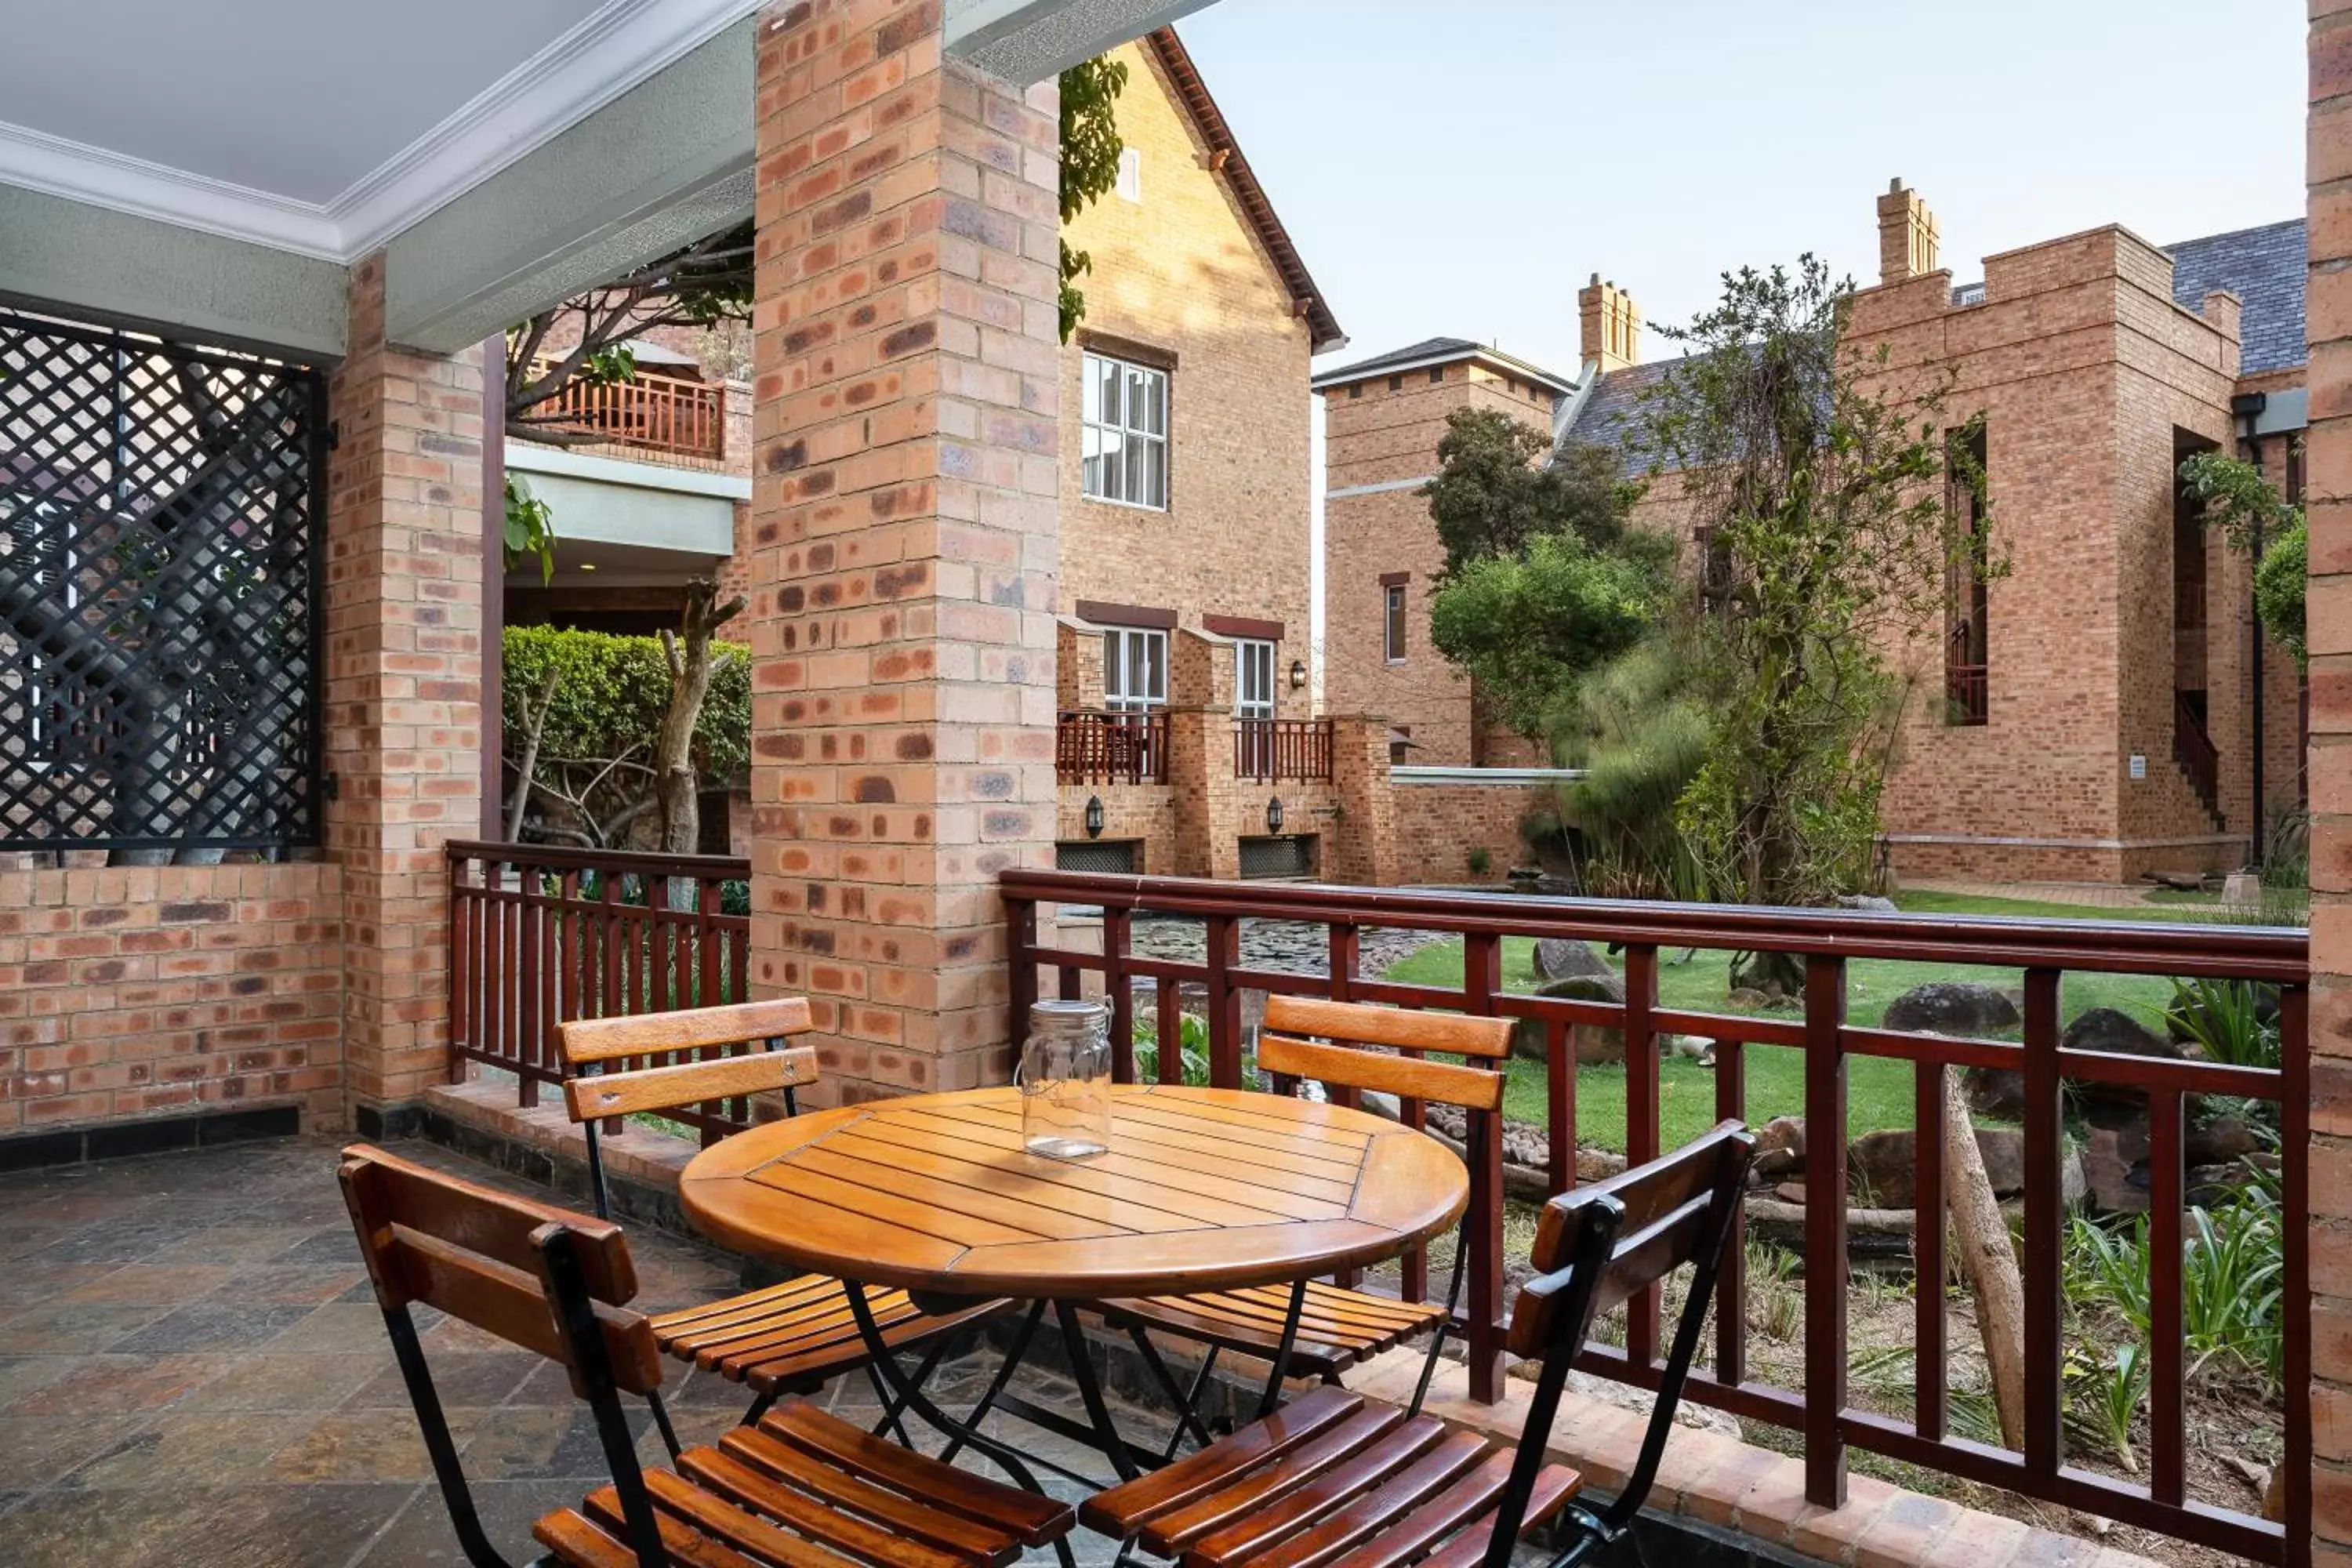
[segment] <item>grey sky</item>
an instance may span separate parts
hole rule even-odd
[[[1935,209],[1956,282],[1978,279],[1982,256],[2116,221],[2159,244],[2298,216],[2304,207],[2305,7],[2296,0],[1985,0],[1940,5],[1908,0],[1224,0],[1179,26],[1205,78],[1352,342],[1342,357],[1373,353],[1433,334],[1473,336],[1561,372],[1573,372],[1578,342],[1574,290],[1596,269],[1632,290],[1649,321],[1683,320],[1710,301],[1723,268],[1789,259],[1810,248],[1865,282],[1876,278],[1874,197],[1900,174]],[[1650,358],[1676,352],[1650,331]]]

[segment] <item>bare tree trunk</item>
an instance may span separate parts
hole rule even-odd
[[[693,855],[698,845],[698,782],[691,758],[691,742],[716,668],[710,647],[716,630],[746,606],[741,596],[716,605],[716,584],[699,578],[688,584],[679,633],[662,632],[662,641],[673,680],[668,703],[660,727],[654,761],[661,851],[676,855]]]
[[[2005,1446],[2021,1451],[2024,1441],[2023,1286],[2007,1224],[1989,1180],[1958,1072],[1946,1072],[1945,1153],[1948,1204],[1963,1273],[1973,1293],[1981,1339],[1991,1373],[1996,1405]],[[1921,1281],[1918,1289],[1941,1289],[1941,1281]],[[2056,1194],[2041,1194],[2047,1201],[2057,1201]],[[1934,1223],[1923,1215],[1916,1223]]]
[[[544,728],[560,679],[561,668],[551,668],[535,702],[526,711],[525,742],[517,769],[517,775],[506,812],[505,838],[509,843],[519,842],[533,784]]]

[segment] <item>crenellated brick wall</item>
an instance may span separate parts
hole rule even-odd
[[[340,867],[310,864],[0,871],[0,1137],[68,1126],[209,1110],[292,1104],[314,1128],[342,1128],[342,916]]]

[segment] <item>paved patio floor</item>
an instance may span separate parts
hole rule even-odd
[[[260,1143],[0,1177],[0,1563],[15,1568],[103,1563],[114,1568],[396,1568],[461,1562],[333,1179],[337,1140]],[[436,1321],[423,1337],[489,1533],[512,1562],[531,1558],[530,1522],[606,1479],[590,1419],[558,1369],[453,1321]],[[655,1231],[632,1236],[648,1311],[687,1306],[738,1289],[736,1259]],[[667,1389],[683,1441],[707,1441],[738,1420],[749,1399],[740,1386],[700,1373]],[[979,1354],[942,1370],[934,1390],[968,1405],[992,1364]],[[519,1191],[522,1184],[426,1143],[409,1142],[401,1153]],[[1022,1425],[1022,1448],[1096,1474],[1104,1463]],[[862,1379],[839,1383],[824,1396],[842,1415],[874,1416],[872,1390]],[[1076,1412],[1073,1391],[1052,1376],[1024,1373],[1030,1397]],[[1072,1536],[1081,1564],[1108,1563],[1115,1545],[1080,1529]],[[667,1458],[650,1429],[641,1446],[649,1463]],[[1156,1416],[1136,1413],[1137,1431],[1160,1431]]]

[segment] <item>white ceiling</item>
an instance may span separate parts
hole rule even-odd
[[[0,39],[0,181],[291,249],[348,261],[627,89],[758,5],[755,0],[5,0]]]

